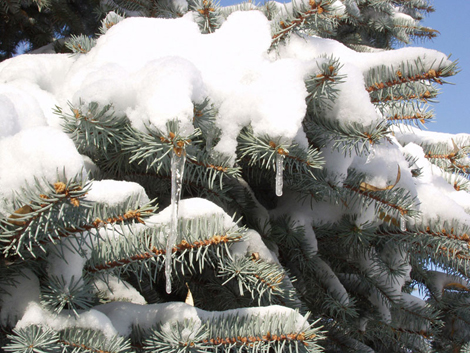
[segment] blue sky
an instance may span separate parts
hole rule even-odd
[[[458,75],[447,79],[455,85],[446,85],[440,86],[441,93],[438,97],[439,103],[430,105],[435,113],[435,122],[427,124],[428,130],[452,133],[470,133],[470,28],[470,23],[468,19],[470,14],[470,0],[434,0],[433,5],[436,11],[432,13],[424,20],[423,25],[436,29],[440,32],[437,38],[412,44],[416,46],[435,49],[452,56],[452,60],[458,60],[461,71]],[[221,0],[219,4],[223,6],[243,2],[235,0]],[[263,3],[263,1],[254,1],[256,3]]]
[[[458,59],[459,65],[461,72],[448,80],[456,85],[445,85],[441,87],[441,95],[438,97],[439,103],[433,105],[436,123],[429,124],[429,130],[456,133],[462,132],[470,133],[470,111],[469,107],[470,99],[470,24],[468,17],[470,14],[470,0],[434,0],[434,6],[436,11],[428,16],[423,23],[426,26],[439,30],[441,35],[431,41],[427,41],[423,43],[419,43],[419,46],[435,49],[447,54],[452,54],[452,59]]]

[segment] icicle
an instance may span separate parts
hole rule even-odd
[[[171,293],[172,250],[176,242],[177,237],[178,208],[181,195],[185,161],[186,158],[183,149],[178,149],[177,151],[173,150],[171,157],[171,212],[170,234],[168,235],[166,247],[165,269],[166,283],[166,292]]]
[[[400,230],[404,232],[406,231],[406,221],[404,216],[402,215],[399,216],[400,220]]]
[[[371,146],[369,154],[365,163],[366,164],[370,163],[376,156],[376,151],[374,147],[372,146]]]
[[[282,154],[277,153],[276,156],[276,182],[275,180],[276,188],[276,195],[278,196],[282,196],[283,192],[283,170],[284,166],[283,165],[285,156]]]
[[[205,147],[207,152],[212,152],[213,146],[213,139],[214,135],[213,130],[210,130],[207,134],[206,141],[206,145]]]

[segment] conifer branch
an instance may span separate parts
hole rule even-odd
[[[431,113],[424,114],[417,112],[416,114],[412,115],[400,115],[396,114],[392,116],[387,116],[387,120],[392,123],[397,122],[406,123],[413,122],[416,126],[418,122],[422,124],[426,123],[433,118],[433,114]]]
[[[212,0],[188,0],[188,7],[190,11],[194,11],[196,14],[196,21],[198,24],[202,33],[212,33],[221,26],[221,17],[218,3],[217,3]]]
[[[86,196],[93,183],[88,183],[84,185],[71,183],[57,182],[49,185],[49,192],[35,197],[36,200],[19,208],[8,218],[1,221],[3,230],[1,236],[9,239],[3,252],[22,256],[19,252],[24,245],[34,257],[36,249],[41,249],[44,253],[46,244],[57,244],[59,240],[108,225],[136,221],[145,225],[143,218],[148,217],[153,214],[156,208],[150,204],[132,210],[126,205],[124,213],[113,213],[120,210],[107,207],[105,211],[99,203],[92,207],[86,200]],[[75,222],[61,224],[61,215],[72,213],[74,214]],[[57,218],[57,222],[51,224],[50,219]],[[13,253],[11,253],[11,249],[15,249]],[[55,192],[51,193],[53,187]],[[85,205],[81,205],[82,200]]]
[[[322,147],[333,141],[333,148],[337,150],[343,150],[346,154],[353,150],[360,155],[367,153],[372,145],[379,142],[383,138],[390,134],[389,127],[386,120],[380,120],[367,126],[357,123],[345,123],[315,115],[308,115],[303,124],[308,138],[314,145]]]
[[[391,94],[382,95],[374,97],[371,96],[371,103],[387,103],[392,101],[415,100],[419,100],[423,102],[427,102],[427,101],[437,97],[437,90],[430,86],[425,86],[420,84],[419,93],[415,93],[417,89],[410,89],[405,92],[401,92],[397,94],[392,92],[388,92]]]
[[[384,88],[411,82],[418,82],[424,80],[432,81],[442,85],[444,83],[440,79],[442,76],[442,71],[437,71],[434,69],[429,69],[426,73],[422,74],[415,74],[414,76],[408,77],[403,76],[403,74],[399,69],[397,72],[397,78],[393,80],[384,82],[376,82],[372,85],[366,88],[367,92],[371,92],[380,90]]]
[[[343,187],[352,191],[358,195],[374,201],[380,204],[384,207],[393,209],[399,212],[401,216],[408,215],[412,210],[408,207],[402,206],[396,203],[392,202],[388,200],[384,196],[377,192],[365,190],[363,188],[348,184],[344,184]]]
[[[131,263],[134,262],[144,261],[149,259],[160,258],[160,261],[164,261],[161,258],[162,255],[166,256],[165,246],[161,245],[160,247],[154,246],[147,251],[137,253],[133,255],[104,263],[95,263],[87,267],[86,270],[91,273],[107,270],[115,269],[116,268],[126,266]],[[224,235],[215,235],[210,238],[190,243],[185,240],[183,240],[172,248],[172,254],[177,253],[182,253],[187,250],[196,251],[201,248],[220,245],[238,241],[242,238],[238,235],[222,234]]]
[[[415,10],[422,11],[426,13],[430,13],[435,11],[434,7],[430,5],[428,1],[417,0],[394,0],[391,2],[397,5],[411,8]]]
[[[431,28],[419,26],[398,25],[394,25],[394,27],[404,29],[412,35],[416,37],[424,37],[428,39],[436,38],[439,33],[440,32],[436,30]]]
[[[339,16],[335,15],[329,15],[332,11],[331,4],[331,0],[310,0],[308,4],[301,3],[298,10],[294,7],[294,11],[291,18],[279,21],[275,26],[272,37],[271,48],[275,47],[280,42],[286,39],[291,33],[311,24],[311,21],[315,27],[319,27],[318,21],[319,19],[324,20],[328,23],[339,19]],[[298,5],[294,3],[294,6]]]
[[[15,201],[21,205],[9,218],[0,220],[0,240],[3,244],[2,249],[4,254],[11,256],[16,255],[23,256],[23,251],[28,250],[31,255],[36,256],[35,248],[39,248],[45,253],[44,244],[54,244],[58,238],[70,235],[68,224],[86,224],[86,220],[89,213],[89,206],[83,205],[81,201],[85,196],[90,187],[90,183],[84,184],[75,178],[66,183],[59,181],[53,184],[47,183],[45,188],[36,180],[35,190],[24,189],[22,199]],[[66,215],[71,218],[64,221]]]
[[[174,322],[171,327],[171,333],[164,329],[158,324],[153,328],[144,345],[146,350],[159,351],[167,350],[171,346],[190,351],[194,350],[206,352],[220,348],[226,351],[233,350],[253,352],[267,352],[272,351],[276,353],[282,352],[286,349],[298,351],[299,353],[318,352],[319,348],[315,342],[322,337],[318,329],[307,323],[307,317],[301,328],[297,327],[295,315],[282,315],[282,321],[274,322],[274,315],[239,315],[235,312],[224,315],[216,315],[208,320],[204,320],[202,325],[196,327],[194,321]],[[194,334],[190,336],[184,334],[189,328]]]
[[[311,174],[312,169],[321,168],[323,162],[318,150],[310,148],[306,151],[297,145],[288,145],[281,142],[281,138],[271,138],[268,136],[255,136],[251,129],[245,127],[239,135],[239,161],[247,158],[249,166],[258,165],[262,168],[268,169],[274,169],[275,161],[275,157],[278,153],[286,158],[286,164],[285,169],[290,172],[306,174]]]

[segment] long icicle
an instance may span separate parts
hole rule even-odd
[[[276,186],[276,194],[278,197],[282,196],[283,192],[283,178],[284,160],[285,156],[282,154],[277,153],[276,156],[276,178],[275,182]]]
[[[406,220],[404,216],[402,215],[399,216],[400,222],[400,230],[404,232],[406,231]]]
[[[182,182],[186,157],[183,149],[174,149],[171,155],[171,215],[170,234],[168,235],[166,247],[165,267],[166,287],[166,292],[171,294],[171,283],[172,261],[172,249],[176,242],[177,238],[178,211],[182,188]]]

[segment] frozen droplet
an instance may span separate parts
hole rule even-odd
[[[171,213],[170,232],[167,238],[166,250],[165,265],[166,289],[166,293],[171,293],[171,282],[172,260],[172,250],[176,242],[177,238],[178,209],[181,196],[183,176],[184,172],[185,160],[186,159],[184,151],[178,150],[180,152],[172,151],[171,158]]]
[[[282,196],[283,192],[283,178],[284,160],[285,156],[281,154],[277,153],[276,156],[276,178],[275,182],[276,188],[276,195],[278,196]]]
[[[370,152],[365,163],[366,164],[370,163],[376,156],[376,151],[374,147],[371,147],[370,150]]]
[[[206,144],[205,148],[208,153],[212,152],[213,148],[214,133],[213,130],[209,130],[206,137]]]
[[[400,218],[400,230],[404,232],[406,231],[406,221],[405,217],[401,215],[399,218]]]

